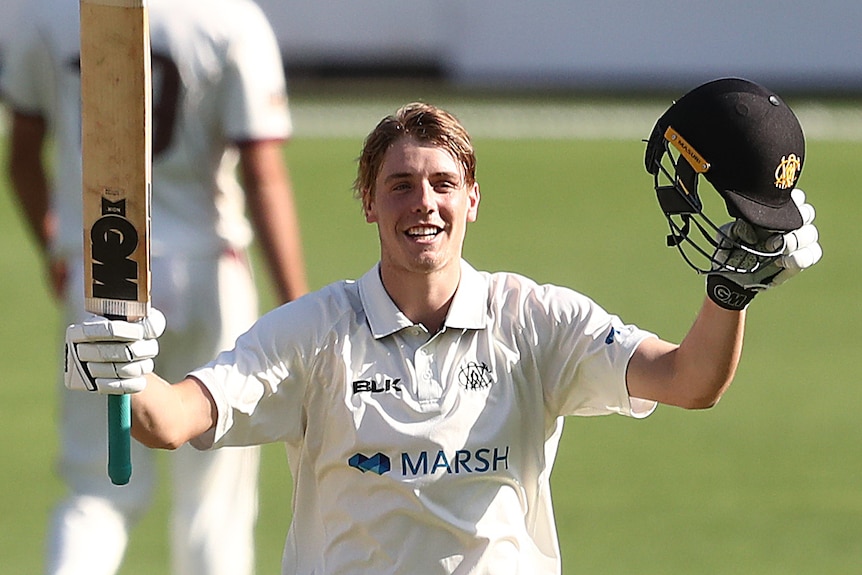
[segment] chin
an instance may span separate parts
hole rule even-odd
[[[431,273],[442,268],[438,260],[429,258],[424,258],[413,261],[410,267],[413,271],[421,273]]]
[[[459,266],[460,258],[452,258],[448,252],[444,253],[438,250],[432,249],[425,250],[404,250],[397,254],[393,253],[391,258],[388,258],[392,265],[396,267],[412,273],[423,274],[429,274],[441,271],[451,266],[454,262]]]
[[[438,254],[427,254],[427,253],[412,258],[406,262],[406,267],[411,271],[418,273],[432,273],[445,268],[448,260],[442,257]]]

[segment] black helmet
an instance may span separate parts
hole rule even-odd
[[[671,226],[668,244],[679,247],[684,242],[692,244],[701,254],[712,257],[688,236],[693,222],[714,247],[718,229],[702,211],[703,205],[697,190],[699,175],[703,176],[723,198],[730,216],[740,218],[761,229],[780,232],[793,230],[802,226],[802,217],[791,196],[801,172],[805,153],[805,143],[802,129],[794,113],[776,94],[753,82],[737,78],[722,78],[697,86],[673,104],[658,120],[648,140],[645,157],[645,169],[653,175],[659,203]],[[699,269],[683,252],[683,256],[695,269]]]

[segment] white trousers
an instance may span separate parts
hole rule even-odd
[[[157,478],[156,453],[132,440],[132,475],[129,484],[115,487],[106,476],[106,397],[67,390],[61,385],[59,474],[70,492],[55,508],[49,528],[46,573],[60,575],[115,575],[122,561],[131,528],[150,506]],[[167,455],[171,469],[171,567],[174,575],[251,575],[254,564],[253,530],[257,515],[259,448],[225,448],[202,453],[187,445]],[[156,372],[169,381],[180,381],[188,372],[214,358],[220,350],[232,347],[236,337],[248,328],[257,316],[257,298],[246,256],[233,253],[208,258],[153,258],[152,304],[166,314],[167,326],[156,362]],[[70,262],[67,320],[69,324],[84,317],[82,263]]]

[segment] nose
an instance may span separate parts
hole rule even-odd
[[[414,211],[418,213],[430,213],[436,211],[436,194],[433,185],[427,180],[422,182],[422,185],[417,190]]]

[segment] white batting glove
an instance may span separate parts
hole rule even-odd
[[[134,322],[112,320],[99,316],[91,316],[82,323],[69,325],[66,331],[64,381],[66,387],[71,390],[96,392],[100,394],[117,395],[141,392],[146,386],[146,375],[153,371],[154,362],[159,350],[157,339],[164,331],[166,323],[164,315],[158,310],[153,308],[145,319]]]
[[[763,258],[730,244],[726,239],[720,241],[713,258],[713,271],[707,275],[707,293],[714,302],[725,309],[744,310],[757,293],[781,284],[818,262],[822,256],[822,248],[818,242],[819,234],[813,223],[815,212],[813,206],[805,202],[805,193],[800,189],[795,189],[790,193],[804,220],[800,228],[783,234],[766,231],[740,219],[722,226],[720,237],[729,237],[762,253],[778,253],[774,260],[764,262]]]

